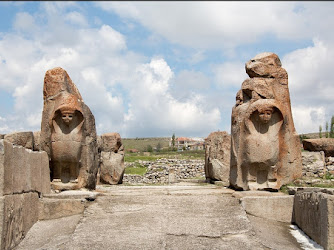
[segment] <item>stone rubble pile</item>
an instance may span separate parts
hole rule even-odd
[[[299,184],[314,184],[318,183],[327,184],[334,183],[334,178],[330,178],[334,176],[334,157],[326,157],[323,151],[319,152],[313,152],[303,151],[302,154],[302,166],[303,164],[302,173],[302,178],[298,180]]]
[[[147,167],[147,171],[144,176],[136,175],[131,175],[125,174],[123,178],[123,183],[131,183],[160,184],[165,184],[177,182],[177,181],[182,179],[199,178],[205,178],[204,164],[204,160],[191,160],[169,159],[162,158],[155,161],[138,161],[140,165]],[[136,163],[126,163],[126,167],[132,166]]]

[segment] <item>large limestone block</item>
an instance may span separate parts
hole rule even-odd
[[[121,137],[119,133],[106,133],[100,136],[99,137],[99,147],[100,151],[110,152],[114,152],[116,153],[120,150],[122,150],[122,142]]]
[[[32,150],[34,147],[34,139],[33,132],[29,131],[30,132],[15,132],[8,134],[7,133],[4,137],[4,139],[10,142],[15,145],[23,146],[24,147]]]
[[[38,131],[34,131],[33,133],[34,141],[34,145],[33,150],[36,151],[40,151],[40,133],[42,132]]]
[[[100,163],[99,175],[101,183],[110,184],[121,184],[122,182],[125,169],[124,160],[124,148],[119,133],[107,133],[100,136],[99,139]]]
[[[50,159],[50,166],[52,185],[53,189],[78,189],[82,188],[95,189],[98,164],[98,155],[97,138],[94,117],[87,105],[84,102],[77,88],[65,70],[61,68],[55,68],[47,71],[45,75],[43,93],[44,103],[41,126],[40,141],[39,141],[41,150],[46,151]]]
[[[231,186],[238,190],[277,190],[283,185],[288,183],[301,176],[302,172],[301,154],[298,135],[295,130],[292,116],[289,91],[288,86],[288,76],[285,70],[281,66],[280,60],[276,54],[272,53],[263,53],[256,56],[246,63],[246,71],[250,78],[245,80],[242,85],[236,96],[236,103],[232,110],[231,129],[231,155],[230,182]]]
[[[100,180],[102,183],[111,184],[121,184],[122,182],[123,177],[125,169],[124,160],[124,154],[111,152],[106,152],[102,151],[101,153],[100,176]]]
[[[21,146],[16,146],[5,140],[0,140],[0,195],[7,195],[26,192],[35,191],[39,193],[50,193],[50,188],[49,162],[46,152],[40,152],[32,151]]]
[[[311,238],[326,249],[334,249],[334,195],[328,194],[322,192],[308,191],[298,191],[294,196],[293,218],[293,222]]]
[[[83,213],[85,206],[83,202],[79,199],[56,199],[44,198],[40,200],[39,205],[39,220],[46,220],[59,218]]]
[[[254,216],[286,223],[291,223],[292,218],[293,204],[294,196],[281,196],[275,195],[277,196],[260,196],[262,197],[256,196],[244,197],[241,199],[241,203],[247,213]]]
[[[0,220],[2,224],[1,229],[2,230],[1,239],[0,249],[12,249],[20,243],[34,223],[38,221],[38,193],[25,193],[21,194],[7,195],[0,198],[0,208],[2,208],[0,212]]]
[[[213,181],[223,181],[227,185],[229,185],[230,159],[230,152],[231,138],[226,131],[222,132],[218,131],[216,132],[212,132],[205,140],[205,174],[207,179]]]
[[[326,157],[334,156],[334,138],[320,138],[318,139],[304,139],[303,142],[303,147],[305,150],[312,151],[324,151]]]

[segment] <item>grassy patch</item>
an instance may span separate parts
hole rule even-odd
[[[125,172],[125,174],[135,175],[139,175],[143,176],[147,171],[147,168],[146,167],[141,165],[138,163],[136,163],[135,166],[126,167]]]
[[[139,160],[146,161],[154,161],[160,158],[165,158],[186,159],[203,159],[204,161],[205,155],[205,151],[203,150],[192,151],[188,150],[190,151],[180,151],[182,152],[172,151],[152,152],[149,156],[145,155],[142,153],[125,153],[125,162],[135,162]]]

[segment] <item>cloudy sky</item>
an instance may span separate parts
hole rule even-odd
[[[47,70],[56,67],[64,68],[78,88],[85,102],[91,109],[95,117],[98,134],[109,132],[119,132],[123,138],[136,137],[175,136],[190,136],[205,137],[212,131],[230,131],[230,117],[236,93],[247,76],[244,69],[245,62],[261,52],[274,52],[279,56],[289,75],[289,84],[294,122],[298,133],[317,132],[334,113],[334,31],[334,2],[235,2],[231,1],[213,2],[198,1],[194,2],[115,2],[0,2],[0,134],[15,131],[36,131],[40,129],[43,100],[42,92],[44,75]]]

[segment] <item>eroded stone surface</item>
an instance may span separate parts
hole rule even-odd
[[[98,142],[99,140],[100,162],[100,170],[99,174],[101,183],[110,184],[121,184],[122,182],[125,168],[124,161],[124,148],[121,139],[120,135],[117,133],[107,133],[100,136]]]
[[[28,149],[33,149],[34,147],[34,139],[33,132],[29,132],[15,132],[8,134],[5,135],[4,138],[6,140],[9,142],[10,142],[15,145],[22,146]]]
[[[334,195],[324,193],[320,191],[307,189],[303,190],[298,190],[294,197],[293,218],[293,222],[311,238],[326,249],[330,249],[334,248]]]
[[[46,72],[44,80],[44,90],[43,88],[44,102],[40,139],[40,148],[48,153],[50,160],[50,165],[52,184],[53,189],[78,189],[83,188],[94,189],[96,184],[96,177],[98,165],[98,159],[97,138],[94,117],[87,105],[85,105],[77,88],[71,80],[66,71],[61,68],[54,68]]]
[[[276,54],[272,53],[263,53],[258,55],[246,63],[246,71],[250,78],[245,80],[242,84],[241,90],[238,91],[236,98],[236,103],[232,110],[231,131],[232,136],[231,147],[231,160],[230,183],[234,188],[244,190],[268,190],[272,189],[277,190],[283,185],[301,176],[301,172],[302,166],[299,139],[294,127],[291,111],[288,84],[288,77],[286,72],[281,66],[280,60]]]
[[[205,174],[207,180],[216,181],[223,181],[227,186],[229,185],[230,159],[230,152],[231,138],[226,131],[221,132],[217,131],[218,132],[212,132],[205,140]]]
[[[318,139],[304,139],[303,142],[303,147],[305,150],[312,151],[324,151],[324,152],[327,157],[334,156],[334,138],[320,138]]]

